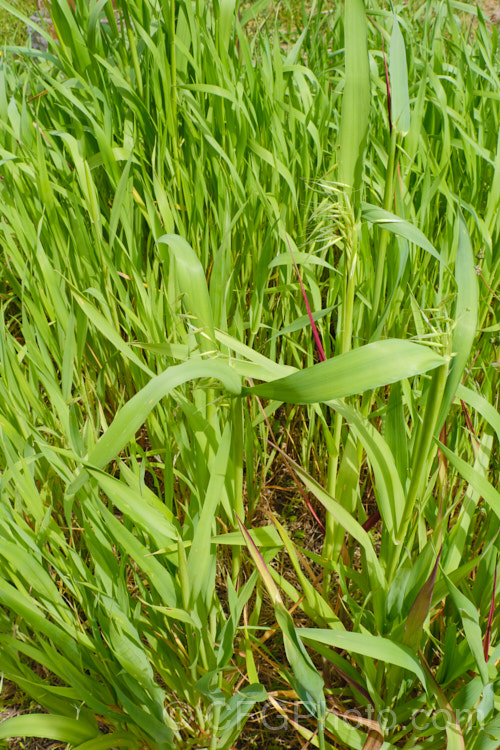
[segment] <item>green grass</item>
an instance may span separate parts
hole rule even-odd
[[[119,24],[110,6],[77,2],[75,13],[61,0],[52,5],[59,44],[51,41],[46,55],[6,51],[0,62],[0,244],[3,264],[0,279],[0,635],[3,675],[46,713],[16,716],[0,723],[0,737],[40,737],[80,748],[211,748],[292,746],[495,750],[499,741],[498,624],[498,398],[500,131],[498,38],[475,8],[458,2],[398,5],[350,0],[346,8],[286,6],[278,16],[266,6],[140,0],[118,2]],[[265,716],[287,721],[283,737],[270,729]],[[392,100],[388,113],[385,53]]]
[[[26,24],[22,21],[15,17],[8,11],[2,7],[0,10],[0,44],[2,47],[6,44],[10,45],[21,44],[25,44],[27,37]],[[13,0],[12,5],[21,13],[29,18],[36,10],[36,3],[31,0]]]

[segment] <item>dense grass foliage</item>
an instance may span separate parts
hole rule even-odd
[[[84,750],[115,748],[265,748],[293,746],[494,750],[500,744],[497,557],[499,548],[498,412],[500,237],[500,68],[497,37],[476,8],[461,2],[395,4],[350,0],[335,9],[320,1],[297,13],[290,27],[264,3],[134,0],[68,3],[54,0],[51,8],[58,39],[43,53],[13,47],[0,59],[0,469],[0,638],[2,674],[44,710],[1,722],[0,737],[44,737]]]

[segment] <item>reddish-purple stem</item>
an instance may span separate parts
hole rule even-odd
[[[391,99],[391,94],[390,87],[389,74],[385,52],[385,47],[383,37],[382,38],[382,47],[384,63],[387,93],[387,102],[389,122],[390,134],[392,134],[392,119],[391,106],[392,108]]]
[[[483,644],[484,654],[485,661],[488,661],[489,648],[490,644],[492,626],[495,607],[496,584],[497,582],[497,565],[495,571],[492,596],[489,613],[486,631]]]
[[[371,530],[381,518],[380,512],[381,511],[377,510],[364,522],[363,527],[363,529],[367,532]]]
[[[311,326],[312,326],[313,333],[320,361],[326,361],[326,357],[324,351],[317,328],[315,324],[305,289],[301,277],[300,272],[293,253],[288,237],[285,235],[287,243],[292,259],[299,281],[306,307]]]
[[[463,400],[460,400],[462,409],[464,415],[468,430],[474,437],[478,444],[478,438],[473,426],[467,406]]]

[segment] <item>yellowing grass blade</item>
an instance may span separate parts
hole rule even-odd
[[[259,551],[241,520],[237,516],[238,524],[247,544],[247,547],[269,593],[274,605],[276,618],[282,632],[286,654],[294,675],[294,686],[304,705],[310,713],[317,718],[320,735],[322,738],[326,709],[326,705],[323,691],[324,683],[302,643],[295,627],[291,616],[284,605],[277,587]]]
[[[384,742],[383,735],[379,733],[379,731],[372,730],[369,734],[365,744],[363,747],[363,750],[379,750],[383,746]]]
[[[278,603],[282,603],[281,595],[271,575],[259,550],[251,536],[239,517],[236,515],[237,521],[244,539],[253,561],[262,579],[274,606]]]

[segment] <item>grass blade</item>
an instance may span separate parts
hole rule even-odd
[[[342,398],[396,382],[401,379],[427,372],[443,364],[443,358],[427,348],[410,342],[395,339],[376,342],[356,349],[283,378],[261,385],[242,389],[243,395],[251,395],[298,404],[310,404]]]

